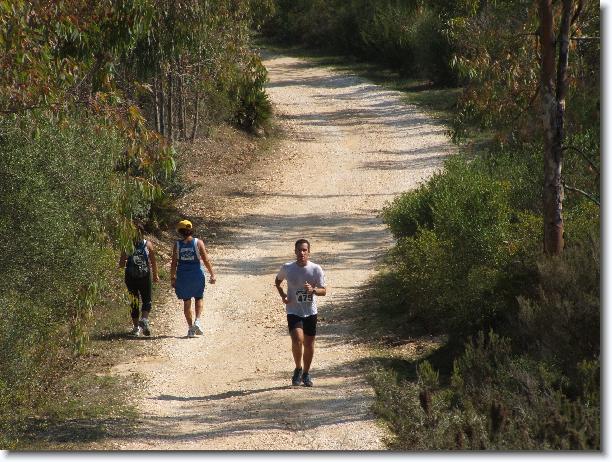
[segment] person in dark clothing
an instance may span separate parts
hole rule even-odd
[[[152,306],[152,282],[158,282],[159,279],[155,254],[154,247],[152,243],[144,238],[144,230],[141,225],[137,225],[137,237],[134,242],[134,251],[129,255],[122,251],[119,263],[119,268],[125,268],[125,283],[129,293],[133,328],[130,333],[135,336],[139,336],[143,333],[146,337],[151,335],[151,331],[149,323],[149,316]],[[142,307],[139,305],[142,301]]]

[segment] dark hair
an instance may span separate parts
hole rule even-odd
[[[133,223],[136,233],[136,234],[133,240],[134,244],[135,245],[136,245],[141,241],[144,239],[145,229],[143,223],[139,221],[134,221]]]
[[[303,239],[298,239],[295,243],[295,249],[297,250],[299,246],[300,246],[305,243],[306,243],[308,247],[308,251],[310,252],[310,245],[309,240],[301,238]]]
[[[193,228],[183,228],[178,230],[179,234],[186,238],[187,237],[192,235],[193,233]]]

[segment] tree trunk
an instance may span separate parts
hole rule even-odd
[[[159,116],[160,128],[159,133],[165,136],[166,132],[165,123],[165,105],[164,80],[165,80],[163,75],[160,75],[158,83],[159,89],[160,112]]]
[[[161,133],[160,106],[160,101],[158,88],[159,84],[157,75],[155,75],[153,85],[154,104],[155,114],[155,127],[158,133]]]
[[[196,92],[195,98],[194,119],[190,140],[193,143],[195,139],[198,127],[199,121],[199,116],[200,96],[200,92],[198,89]]]
[[[178,80],[178,110],[177,112],[179,132],[179,138],[184,141],[186,134],[184,113],[185,109],[184,100],[184,95],[183,76],[179,73]]]
[[[167,137],[172,144],[173,140],[173,80],[173,74],[171,69],[168,75],[168,81],[167,116]]]
[[[182,80],[182,92],[181,97],[182,101],[181,122],[183,133],[183,139],[186,140],[187,138],[187,92],[184,80]]]
[[[539,5],[541,57],[541,90],[544,137],[544,185],[543,190],[544,246],[544,253],[551,255],[557,255],[561,253],[564,245],[563,236],[564,225],[562,213],[563,191],[561,175],[563,159],[562,143],[563,139],[563,125],[565,101],[565,92],[567,64],[567,45],[564,61],[561,49],[557,70],[557,87],[555,92],[555,42],[552,0],[540,0]],[[571,4],[571,0],[564,0],[562,27],[559,37],[563,43],[563,34],[565,22],[565,16],[570,14],[566,9],[567,4]],[[569,31],[569,18],[566,25]]]

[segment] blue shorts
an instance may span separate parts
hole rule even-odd
[[[178,298],[184,300],[188,300],[192,298],[199,299],[203,298],[205,286],[205,277],[203,269],[200,265],[193,265],[193,267],[183,267],[179,266],[176,277],[175,292]]]

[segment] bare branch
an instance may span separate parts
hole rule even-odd
[[[599,168],[595,166],[591,159],[581,150],[573,146],[566,146],[561,149],[566,150],[571,150],[577,153],[589,163],[592,168],[596,171],[599,176],[600,172]]]
[[[596,37],[570,37],[570,40],[577,41],[598,41],[602,40],[598,37],[594,36]]]
[[[584,196],[599,206],[601,205],[599,200],[592,195],[588,193],[583,190],[567,185],[565,182],[562,182],[564,189],[571,191],[576,192]]]

